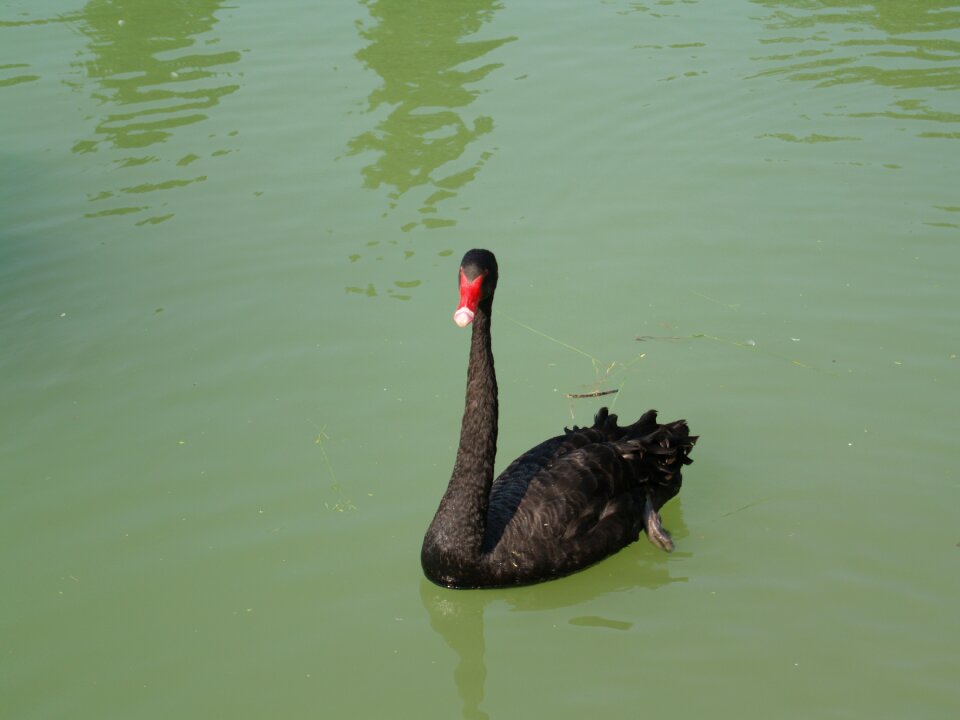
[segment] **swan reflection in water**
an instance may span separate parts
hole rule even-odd
[[[423,577],[420,582],[420,597],[432,628],[457,657],[453,670],[453,681],[462,702],[462,717],[472,720],[488,719],[488,715],[481,707],[486,691],[486,644],[484,615],[489,605],[493,623],[503,619],[503,605],[510,612],[552,612],[560,616],[567,608],[566,633],[630,631],[650,620],[641,620],[639,616],[612,618],[589,613],[591,602],[608,595],[627,593],[643,594],[677,582],[687,582],[687,577],[670,575],[677,563],[668,563],[666,556],[643,549],[637,557],[625,552],[607,563],[561,581],[524,587],[473,592],[453,592],[435,585]],[[671,519],[673,533],[679,540],[688,536],[687,528],[677,512]],[[496,656],[510,649],[494,644],[492,651]],[[642,607],[642,600],[631,601],[627,604]],[[671,558],[683,557],[684,553],[678,551]]]

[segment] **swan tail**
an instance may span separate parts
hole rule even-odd
[[[691,434],[685,419],[659,425],[656,419],[656,411],[650,410],[635,423],[624,428],[625,437],[618,445],[624,459],[634,466],[637,476],[656,510],[679,492],[682,482],[682,467],[694,462],[689,456],[698,438]]]
[[[605,442],[612,443],[621,456],[632,464],[637,463],[638,474],[647,478],[647,482],[667,487],[671,498],[679,489],[681,480],[680,471],[682,467],[693,462],[689,455],[699,437],[691,435],[686,420],[678,420],[664,424],[658,423],[656,410],[648,410],[634,423],[624,426],[618,424],[616,414],[610,413],[608,407],[603,407],[595,414],[593,427],[566,429],[566,439],[571,442],[576,435],[577,445],[586,442]]]

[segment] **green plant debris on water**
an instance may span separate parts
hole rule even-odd
[[[756,341],[751,339],[740,341],[730,339],[704,333],[698,333],[688,336],[690,339],[707,339],[731,346],[745,348],[750,348],[760,353],[789,363],[802,368],[833,374],[826,370],[763,348],[758,348]],[[797,341],[794,337],[790,339]]]
[[[608,395],[615,395],[609,408],[613,410],[620,391],[626,382],[622,380],[616,389],[604,389],[604,385],[610,383],[614,377],[629,370],[646,356],[646,352],[637,354],[632,360],[626,363],[615,361],[608,364],[588,352],[554,337],[519,320],[498,309],[499,314],[518,326],[532,333],[559,345],[590,360],[594,374],[594,379],[587,390],[575,393],[571,392],[564,393],[564,397],[570,401],[580,399],[591,399]],[[768,356],[787,362],[798,367],[833,374],[828,371],[763,348],[758,348],[755,340],[750,339],[739,341],[705,333],[696,333],[689,335],[645,335],[635,336],[634,340],[642,342],[659,341],[679,342],[704,339],[740,348],[749,348]],[[571,419],[575,419],[572,401],[569,406]],[[725,306],[736,310],[738,304]],[[707,297],[702,296],[715,302],[720,302]],[[796,343],[798,338],[790,338]]]
[[[607,363],[593,355],[575,346],[571,345],[520,321],[501,311],[497,312],[515,324],[524,329],[559,345],[590,360],[594,375],[594,381],[587,385],[587,390],[576,393],[564,393],[564,397],[569,401],[569,409],[571,420],[575,420],[575,415],[572,401],[579,399],[591,399],[608,395],[614,396],[609,406],[612,412],[619,394],[625,384],[625,380],[621,381],[616,389],[603,388],[618,375],[629,370],[638,362],[646,356],[645,352],[639,353],[630,361],[626,363],[615,361]]]
[[[602,391],[600,390],[584,393],[566,393],[564,397],[572,399],[593,398],[619,393],[619,389],[614,389],[612,390],[606,390]]]
[[[326,432],[326,424],[318,432],[315,443],[319,448],[325,465],[333,482],[330,486],[330,490],[335,494],[336,498],[334,502],[329,502],[325,501],[325,507],[329,510],[342,513],[344,512],[358,509],[356,505],[346,495],[336,476],[335,472],[325,447],[324,443],[330,439]]]

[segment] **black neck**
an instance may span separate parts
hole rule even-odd
[[[489,494],[493,479],[498,427],[498,392],[491,345],[490,322],[492,297],[480,303],[473,322],[464,414],[462,419],[460,440],[452,476],[429,531],[444,549],[443,554],[455,564],[473,564],[480,556],[486,521]]]

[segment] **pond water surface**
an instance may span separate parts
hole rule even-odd
[[[10,0],[0,3],[0,560],[0,700],[7,718],[409,717],[422,718],[949,718],[960,708],[960,496],[957,447],[960,333],[960,5],[942,0],[773,0],[519,3],[506,0],[374,0],[351,3]],[[419,569],[419,544],[451,471],[462,409],[468,334],[453,325],[458,259],[476,245],[496,251],[502,268],[493,325],[501,395],[499,465],[568,424],[585,424],[605,401],[626,421],[655,406],[665,420],[684,416],[700,438],[681,493],[662,513],[678,548],[668,556],[643,540],[584,573],[528,589],[452,592],[429,585]],[[599,400],[566,396],[617,389]]]

